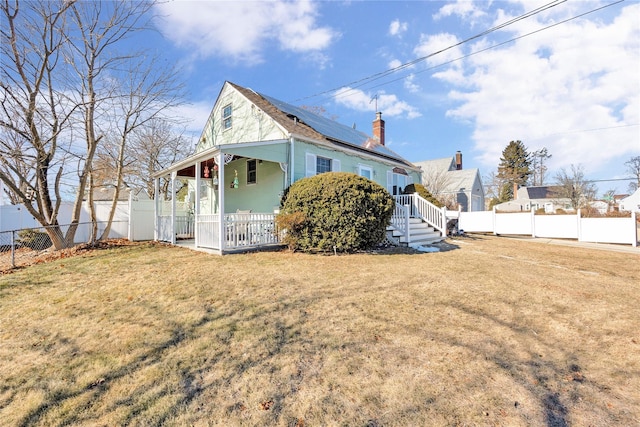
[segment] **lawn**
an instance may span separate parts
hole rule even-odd
[[[401,254],[308,255],[284,251],[216,256],[148,242],[85,252],[0,275],[0,421],[9,426],[115,425],[278,426],[573,426],[640,425],[640,256],[633,254],[552,245],[483,235],[449,241],[459,248],[439,253]]]

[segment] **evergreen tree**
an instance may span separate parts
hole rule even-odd
[[[531,156],[528,152],[524,144],[519,140],[515,141],[511,141],[503,151],[498,168],[498,172],[497,176],[505,183],[510,184],[511,191],[500,191],[500,203],[511,199],[503,199],[503,197],[509,197],[513,198],[517,192],[518,186],[526,184],[530,176],[533,172],[531,168]]]

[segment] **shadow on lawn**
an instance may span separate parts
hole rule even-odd
[[[201,317],[199,321],[185,328],[181,325],[175,324],[170,338],[140,355],[129,363],[120,366],[115,370],[107,373],[86,387],[78,387],[74,390],[58,391],[51,393],[47,400],[31,411],[18,425],[22,427],[30,426],[42,421],[48,413],[57,409],[72,399],[85,395],[89,396],[90,403],[93,403],[108,392],[113,383],[143,369],[150,367],[160,362],[166,352],[174,349],[187,339],[194,337],[198,329],[218,318],[208,313]],[[200,391],[197,387],[193,387],[190,372],[184,371],[182,384],[185,396],[173,406],[177,407],[189,403]],[[119,400],[118,405],[133,406],[124,423],[128,424],[144,410],[144,405],[135,405],[133,395]],[[74,405],[74,411],[69,411],[61,425],[71,425],[83,421],[82,415],[86,416],[84,407]],[[156,425],[162,425],[164,420],[172,413],[171,409]],[[163,396],[159,394],[155,399],[159,399]],[[69,343],[69,340],[63,340],[65,342]]]
[[[255,368],[272,366],[271,361],[282,352],[291,341],[299,338],[299,326],[304,321],[305,313],[301,311],[295,322],[289,323],[276,320],[268,323],[267,319],[273,319],[280,310],[287,309],[281,304],[271,303],[261,307],[250,315],[246,315],[247,307],[236,306],[231,309],[215,310],[205,303],[205,313],[193,324],[174,323],[171,327],[171,336],[166,340],[147,350],[128,363],[121,365],[85,387],[75,382],[63,389],[50,392],[43,402],[27,414],[17,426],[25,427],[42,423],[50,416],[61,418],[61,425],[71,425],[94,421],[99,424],[98,417],[111,413],[119,413],[119,423],[125,426],[143,419],[145,425],[163,426],[174,417],[184,415],[184,409],[190,405],[194,406],[190,411],[202,410],[202,402],[192,405],[205,391],[215,391],[229,386]],[[261,403],[265,415],[273,422],[282,422],[283,402],[287,394],[296,391],[296,385],[302,381],[302,371],[297,372],[282,389],[271,390],[267,399]],[[247,322],[261,326],[261,333],[267,336],[253,347],[246,347],[247,358],[230,358],[228,348],[237,338],[238,324]],[[156,367],[166,370],[171,377],[154,377],[149,380],[137,383],[134,388],[115,400],[105,397],[121,381],[135,380],[136,374]],[[204,342],[211,347],[204,360],[172,360],[193,340]],[[56,347],[46,350],[64,353],[64,358],[71,357],[69,348],[62,350],[62,346],[75,348],[74,354],[83,352],[70,339],[57,339]],[[226,408],[227,415],[242,418],[247,408],[241,400]],[[230,365],[222,375],[213,379],[203,380],[208,371],[220,364]],[[99,414],[89,413],[95,404],[106,407]],[[212,338],[210,326],[213,322],[222,322]],[[16,399],[17,393],[5,400],[6,406]],[[155,405],[161,405],[150,415],[147,411]],[[168,404],[159,404],[168,400]]]
[[[576,357],[570,350],[563,350],[561,342],[544,338],[530,329],[508,322],[490,314],[462,304],[446,304],[445,306],[459,311],[505,330],[509,334],[516,334],[515,340],[507,340],[489,337],[473,342],[439,332],[433,332],[432,338],[443,343],[466,349],[493,363],[496,368],[505,372],[537,402],[542,410],[546,427],[565,427],[570,425],[569,419],[571,408],[583,399],[588,400],[596,413],[605,419],[595,421],[595,426],[603,422],[609,426],[620,422],[619,414],[614,413],[611,407],[607,407],[602,394],[611,401],[616,400],[615,396],[607,392],[608,387],[599,385],[584,375]],[[522,402],[514,401],[514,408],[522,407]],[[534,352],[531,348],[543,349]]]

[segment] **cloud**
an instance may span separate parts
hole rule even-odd
[[[480,19],[486,16],[488,14],[480,8],[483,7],[488,7],[491,5],[491,1],[488,2],[484,0],[480,1],[460,0],[455,1],[457,2],[449,3],[440,8],[437,13],[433,15],[433,19],[436,20],[451,16],[457,16],[469,22],[472,26]]]
[[[427,63],[432,66],[441,64],[444,62],[453,60],[463,56],[462,50],[460,46],[453,46],[460,42],[455,35],[447,33],[440,33],[435,35],[421,34],[419,43],[414,49],[414,54],[418,57],[422,57],[431,56],[427,59]],[[454,63],[454,66],[459,66],[459,63]]]
[[[402,65],[402,63],[401,61],[397,59],[392,59],[388,64],[388,68],[391,69],[396,68]]]
[[[622,9],[615,19],[607,24],[599,20],[576,20],[522,39],[507,47],[488,51],[467,58],[463,64],[464,69],[439,72],[433,76],[455,87],[448,95],[458,105],[447,112],[449,117],[473,124],[475,148],[482,153],[482,162],[495,169],[502,150],[512,140],[521,140],[532,151],[546,146],[553,156],[549,163],[550,168],[568,167],[572,164],[584,164],[588,174],[604,167],[616,157],[637,155],[640,149],[640,81],[637,76],[640,59],[640,29],[637,18],[640,14],[640,4],[634,4]]]
[[[409,74],[404,80],[404,87],[411,93],[416,93],[420,92],[421,89],[419,85],[415,83],[415,74]]]
[[[375,111],[375,102],[372,98],[377,94],[368,94],[361,90],[345,87],[335,92],[334,96],[336,103],[355,110],[365,112],[369,111],[371,112]],[[421,113],[417,109],[406,102],[399,100],[397,96],[393,94],[386,94],[383,90],[377,93],[378,98],[377,103],[378,111],[382,112],[387,116],[404,116],[409,119],[420,117]]]
[[[389,30],[389,34],[392,36],[401,36],[402,33],[406,32],[408,28],[408,24],[405,22],[401,22],[397,19],[390,23]]]
[[[270,43],[275,43],[279,49],[299,53],[316,53],[327,48],[338,35],[332,28],[319,26],[316,22],[318,4],[310,1],[292,2],[281,0],[267,2],[193,1],[178,0],[170,2],[161,2],[156,6],[159,17],[156,25],[165,37],[178,46],[192,50],[195,55],[204,58],[211,57],[226,58],[233,62],[258,63],[262,61],[264,50],[268,48]]]

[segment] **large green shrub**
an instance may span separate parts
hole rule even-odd
[[[403,194],[411,194],[416,193],[426,200],[438,207],[442,208],[444,205],[431,194],[423,185],[419,184],[410,184],[405,187]]]
[[[330,172],[299,180],[290,187],[283,198],[279,224],[284,230],[289,248],[305,251],[330,251],[334,250],[347,252],[370,248],[384,240],[386,228],[390,221],[394,207],[394,201],[386,189],[374,182],[352,173]],[[295,226],[287,227],[285,223],[290,222],[293,213],[297,213]]]

